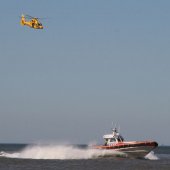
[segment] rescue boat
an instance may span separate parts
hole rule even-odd
[[[149,141],[151,140],[143,141],[124,141],[124,139],[119,133],[117,129],[118,128],[116,128],[112,129],[113,133],[111,134],[107,134],[103,136],[105,143],[102,145],[97,145],[93,146],[93,148],[97,149],[106,150],[111,150],[120,152],[118,153],[122,153],[127,156],[125,157],[143,158],[150,152],[158,146],[158,143],[155,141]]]

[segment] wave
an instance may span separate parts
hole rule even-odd
[[[26,159],[58,159],[62,160],[75,159],[91,159],[105,157],[127,157],[127,155],[121,152],[110,150],[103,150],[93,149],[90,147],[80,147],[73,145],[59,145],[55,144],[49,145],[45,145],[39,144],[41,145],[31,145],[24,148],[23,150],[16,152],[11,153],[7,152],[0,152],[0,156],[3,157],[11,158]],[[160,159],[155,155],[153,151],[152,150],[145,158],[145,159],[156,160]]]

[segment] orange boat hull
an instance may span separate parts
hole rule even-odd
[[[138,141],[140,142],[135,141],[133,142],[119,142],[115,144],[107,146],[103,145],[99,145],[93,146],[94,149],[111,150],[117,151],[127,154],[127,156],[132,157],[144,157],[151,151],[158,146],[158,143],[154,141]]]

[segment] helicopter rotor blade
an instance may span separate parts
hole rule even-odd
[[[31,16],[29,16],[31,15],[26,14],[25,17],[28,18],[36,18]]]
[[[44,18],[40,17],[34,17],[26,14],[25,17],[25,18],[32,19],[41,19],[39,20],[49,19],[47,18],[46,18],[42,17]]]
[[[47,18],[38,18],[40,17],[36,18],[37,19],[42,19],[40,20],[49,19]]]

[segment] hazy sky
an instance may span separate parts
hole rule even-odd
[[[170,7],[170,1],[168,0],[96,0],[58,0],[54,1],[40,0],[0,0],[0,58],[0,143],[7,142],[20,142],[51,141],[55,142],[66,141],[72,143],[88,143],[94,141],[101,142],[103,134],[111,132],[112,122],[120,125],[122,135],[129,140],[139,140],[152,139],[157,141],[161,144],[170,145],[170,137],[168,133],[170,126]],[[26,27],[21,26],[19,16],[23,13],[38,17],[47,17],[48,19],[42,21],[45,30],[36,30]]]

